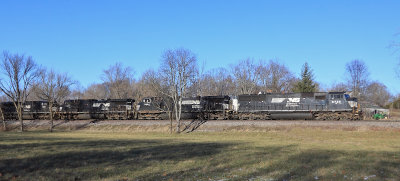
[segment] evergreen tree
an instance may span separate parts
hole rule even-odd
[[[307,62],[303,65],[303,67],[301,73],[301,80],[294,86],[293,91],[294,92],[315,92],[316,90],[316,85],[313,80],[313,75],[312,70],[309,66]]]

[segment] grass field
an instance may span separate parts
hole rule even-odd
[[[151,180],[400,180],[400,131],[374,131],[370,130],[362,131],[326,130],[306,128],[288,130],[261,132],[213,132],[182,134],[151,133],[145,132],[137,133],[119,132],[78,131],[49,133],[39,131],[22,133],[12,132],[0,132],[0,180]]]

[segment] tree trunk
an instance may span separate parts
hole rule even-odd
[[[50,121],[51,123],[50,128],[50,132],[53,132],[54,123],[53,120],[53,114],[51,110],[50,112]]]
[[[176,128],[176,133],[180,133],[180,118],[178,116],[178,110],[179,112],[178,108],[177,110],[178,106],[177,104],[179,103],[175,103],[174,108],[175,106],[174,112],[175,110],[175,118],[177,123]]]
[[[20,131],[23,132],[24,130],[23,119],[22,114],[22,110],[21,108],[18,114],[18,116],[20,123]]]
[[[53,122],[53,115],[52,108],[53,104],[49,102],[49,106],[50,120],[51,125],[50,126],[50,132],[53,132],[54,123]]]
[[[4,115],[2,108],[0,106],[0,112],[3,124],[3,130],[6,131],[7,131],[7,129]]]
[[[172,117],[172,111],[171,111],[167,114],[169,114],[170,124],[170,134],[172,134],[172,128],[173,130],[172,125],[172,120],[173,122]]]
[[[6,131],[7,131],[6,123],[3,117],[2,121],[3,119],[2,123],[3,121],[3,130]]]
[[[53,132],[54,123],[53,122],[53,118],[51,118],[50,132]]]
[[[177,128],[176,132],[179,133],[180,133],[180,119],[176,119],[177,123]]]
[[[182,98],[180,97],[179,96],[178,103],[177,103],[178,105],[176,106],[177,110],[176,108],[176,113],[177,129],[177,133],[180,133],[181,113]]]
[[[22,103],[18,102],[17,102],[16,106],[17,105],[16,109],[17,107],[17,112],[18,118],[20,122],[20,132],[23,132],[24,131],[23,118],[23,110]]]

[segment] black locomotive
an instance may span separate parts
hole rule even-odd
[[[288,94],[274,93],[231,96],[208,96],[188,98],[183,98],[181,106],[181,119],[192,119],[213,120],[222,119],[227,120],[236,119],[245,120],[304,119],[329,120],[356,120],[361,119],[361,113],[356,98],[352,98],[344,92],[318,92],[314,93],[286,93]],[[107,119],[122,120],[145,119],[159,119],[163,120],[176,117],[173,113],[174,106],[171,100],[158,97],[149,97],[136,104],[134,99],[108,99],[104,100],[88,99],[84,99],[66,100],[62,105],[54,104],[53,109],[55,119],[69,120],[88,119]],[[45,101],[29,101],[24,104],[23,109],[23,119],[49,119],[49,104]],[[0,106],[6,120],[13,120],[17,119],[17,115],[13,102],[2,102]]]
[[[360,119],[360,115],[357,99],[353,98],[343,92],[320,92],[316,93],[300,93],[278,94],[243,95],[238,95],[238,103],[239,107],[237,112],[240,119],[306,119],[329,120],[351,119],[352,120]]]
[[[362,118],[358,103],[356,98],[352,98],[344,92],[317,92],[315,93],[286,93],[288,94],[274,93],[260,94],[232,96],[208,96],[184,99],[182,103],[182,119],[196,119],[215,120],[219,119],[230,120],[234,119],[247,120],[271,120],[280,119],[337,120],[357,120]],[[137,115],[146,115],[137,117],[140,119],[146,118],[153,119],[164,119],[167,117],[168,107],[159,105],[165,105],[162,99],[158,99],[155,104],[153,98],[145,98],[139,105],[137,111]]]
[[[54,104],[52,110],[54,114],[54,119],[71,120],[96,119],[116,119],[120,120],[129,119],[135,119],[135,111],[134,106],[135,100],[131,99],[109,99],[105,100],[87,99],[77,99],[73,100],[66,100],[62,105]],[[27,101],[23,106],[23,118],[28,120],[33,119],[50,119],[49,114],[49,105],[47,101]],[[5,120],[15,120],[18,118],[16,110],[14,104],[11,102],[2,102],[0,106]]]

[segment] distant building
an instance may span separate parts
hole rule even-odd
[[[381,113],[387,115],[389,118],[390,116],[390,110],[385,108],[383,108],[371,102],[367,101],[360,101],[359,103],[361,107],[361,109],[365,118],[372,118],[374,114]]]

